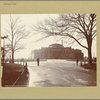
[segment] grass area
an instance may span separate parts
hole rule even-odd
[[[26,77],[28,73],[27,69],[25,69],[25,67],[19,64],[7,63],[3,63],[5,64],[1,64],[3,65],[3,69],[2,82],[2,86],[13,86],[13,85],[13,83],[15,87],[17,85],[26,85],[27,81],[26,83],[27,79]],[[21,77],[20,78],[20,79],[17,78]],[[17,80],[17,82],[15,81]],[[14,84],[15,83],[16,82],[16,84]]]
[[[3,66],[6,67],[22,67],[22,65],[13,63],[4,63]]]
[[[9,63],[4,63],[3,66],[4,69],[15,70],[20,69],[20,70],[24,68],[25,67],[19,64]]]
[[[88,64],[84,64],[80,66],[86,69],[96,70],[97,64],[95,63],[90,64],[92,65]]]

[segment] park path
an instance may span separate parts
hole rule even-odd
[[[91,70],[87,70],[83,68],[78,65],[75,64],[77,63],[73,61],[61,60],[48,60],[46,61],[42,61],[40,62],[40,66],[37,66],[36,62],[30,63],[28,63],[29,75],[30,76],[29,81],[29,85],[27,86],[32,87],[52,87],[56,86],[57,87],[61,86],[61,87],[65,86],[68,87],[72,87],[79,86],[77,87],[86,86],[95,86],[96,84],[96,75],[95,71]]]

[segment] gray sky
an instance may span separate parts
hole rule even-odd
[[[11,16],[15,17],[13,18],[19,17],[21,21],[21,23],[25,25],[26,27],[26,31],[27,29],[30,33],[30,35],[20,43],[24,44],[25,49],[22,50],[16,53],[15,54],[15,58],[27,58],[31,56],[31,51],[35,49],[38,49],[42,47],[48,47],[50,44],[55,43],[60,43],[61,45],[61,41],[57,41],[61,38],[58,36],[56,36],[52,37],[54,36],[45,39],[38,42],[33,42],[35,41],[41,37],[41,34],[39,34],[36,32],[32,30],[31,26],[34,25],[38,24],[40,21],[43,21],[49,17],[57,18],[55,17],[58,15],[54,14],[16,14]],[[6,25],[8,25],[9,15],[7,14],[2,14],[1,17],[1,30],[2,36],[5,32],[5,27],[9,27]],[[77,43],[73,45],[72,48],[79,49],[81,49],[85,56],[87,56],[87,50],[85,50],[85,49],[81,47],[80,47]],[[92,54],[94,56],[96,56],[96,40],[94,40],[93,42],[92,51],[93,49]],[[65,47],[67,46],[65,42],[63,43]],[[84,41],[82,42],[85,44],[86,44]],[[7,40],[6,41],[7,43]]]

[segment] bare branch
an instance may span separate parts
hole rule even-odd
[[[10,26],[6,29],[6,33],[8,36],[9,43],[8,46],[9,50],[7,51],[11,52],[12,58],[12,63],[14,59],[14,53],[19,50],[23,48],[23,46],[21,44],[21,40],[25,39],[28,35],[27,31],[25,29],[25,25],[23,25],[20,23],[20,19],[18,18],[14,18],[12,15],[11,17],[10,15],[9,20],[8,26]]]

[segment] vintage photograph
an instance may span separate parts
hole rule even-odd
[[[82,87],[97,86],[97,45],[96,40],[97,42],[96,29],[96,15],[95,13],[83,14],[76,13],[72,13],[68,14],[66,13],[64,14],[1,14],[1,51],[2,53],[1,58],[2,80],[1,78],[2,86],[3,87]]]

